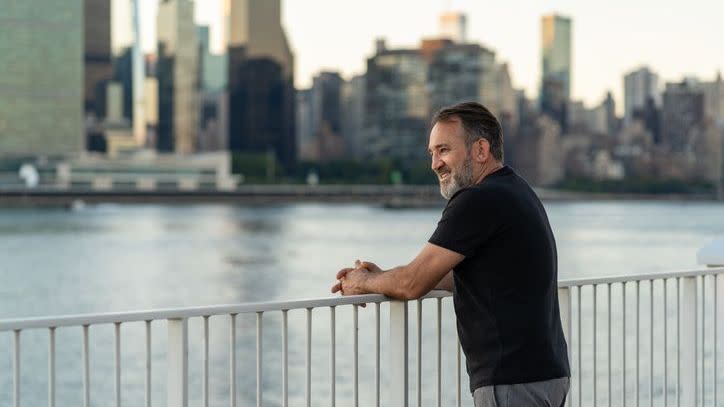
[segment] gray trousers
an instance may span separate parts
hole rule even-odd
[[[566,377],[544,381],[507,385],[484,386],[477,389],[473,392],[474,407],[561,407],[565,404],[566,397],[569,389],[569,378]]]

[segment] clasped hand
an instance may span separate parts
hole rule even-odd
[[[356,260],[354,268],[344,268],[339,271],[336,276],[337,281],[331,288],[332,293],[340,292],[343,295],[356,295],[369,294],[370,292],[365,289],[365,282],[369,277],[371,273],[376,273],[382,271],[376,264],[364,261]]]

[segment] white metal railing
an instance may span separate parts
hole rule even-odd
[[[572,389],[569,395],[569,405],[580,406],[612,405],[619,406],[719,406],[718,393],[722,386],[719,376],[718,363],[722,335],[719,334],[721,314],[718,296],[722,289],[724,268],[706,268],[696,270],[617,277],[568,280],[559,282],[559,297],[562,321],[568,342],[572,374]]]
[[[718,389],[721,385],[717,368],[721,343],[718,292],[722,290],[724,267],[630,276],[559,281],[559,297],[563,326],[568,342],[572,373],[572,386],[568,401],[569,406],[626,405],[718,406]],[[312,359],[313,311],[319,309],[329,309],[329,405],[335,406],[337,399],[337,306],[352,306],[352,370],[342,375],[352,382],[352,404],[359,406],[359,339],[358,310],[361,304],[371,304],[374,309],[374,405],[381,405],[381,304],[389,303],[388,381],[385,387],[390,406],[411,405],[409,333],[409,304],[416,309],[416,405],[423,405],[423,302],[435,304],[435,333],[434,357],[434,401],[437,406],[443,405],[443,330],[442,305],[449,292],[434,291],[422,299],[407,302],[397,301],[378,295],[339,297],[281,302],[252,303],[131,312],[8,320],[0,320],[0,332],[12,332],[12,381],[13,407],[21,406],[21,341],[23,331],[43,329],[48,331],[47,399],[50,407],[56,403],[56,332],[61,328],[82,327],[82,404],[91,406],[90,326],[113,324],[113,387],[114,405],[121,407],[121,335],[124,324],[145,323],[145,373],[144,384],[145,406],[152,405],[152,322],[166,320],[166,400],[168,406],[187,406],[189,386],[189,319],[199,319],[202,324],[201,361],[201,404],[206,407],[210,399],[209,318],[228,318],[228,405],[237,406],[237,316],[247,313],[256,317],[256,405],[264,403],[263,320],[268,313],[281,315],[281,406],[289,406],[289,311],[300,310],[305,314],[304,397],[307,407],[312,405],[312,369],[320,369]],[[462,380],[460,347],[456,340],[454,356],[455,376],[455,405],[463,405]]]

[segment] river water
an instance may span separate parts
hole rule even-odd
[[[308,298],[328,296],[336,271],[358,259],[374,261],[383,268],[406,263],[417,253],[434,229],[442,208],[393,210],[367,205],[298,204],[248,207],[224,205],[165,206],[161,205],[105,205],[74,211],[59,209],[0,209],[0,319],[10,318]],[[724,233],[724,204],[689,202],[549,202],[545,203],[558,245],[560,278],[616,275],[673,270],[696,267],[696,249]],[[23,406],[46,404],[47,331],[23,331],[21,359]],[[58,405],[80,406],[80,329],[57,329]],[[122,329],[123,405],[143,405],[144,324],[129,324]],[[113,390],[112,325],[91,328],[91,373],[91,395],[93,405],[111,405]],[[210,318],[210,405],[228,405],[228,317]],[[240,316],[237,323],[238,404],[253,403],[255,392],[255,316]],[[313,345],[313,405],[329,405],[329,311],[317,310],[313,318],[315,335],[323,337]],[[278,405],[280,398],[280,350],[279,315],[264,317],[265,405]],[[337,405],[347,405],[351,396],[351,310],[341,307],[338,312]],[[290,401],[300,406],[304,399],[304,312],[290,312]],[[372,311],[370,307],[360,310],[360,381],[362,406],[370,403],[374,357],[370,356]],[[453,368],[443,379],[443,401],[454,402],[454,317],[450,300],[443,300],[443,366]],[[165,405],[165,327],[154,322],[153,341],[153,404]],[[12,394],[12,335],[0,333],[0,406],[10,405]],[[200,398],[200,321],[190,321],[190,400],[196,404]],[[433,369],[435,361],[434,322],[435,300],[426,302],[422,312],[426,317],[423,367]],[[424,375],[423,401],[433,403],[435,375]],[[411,385],[417,383],[412,366]],[[383,360],[387,356],[383,338]]]

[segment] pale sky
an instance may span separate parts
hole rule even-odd
[[[297,87],[308,87],[315,73],[323,69],[338,70],[347,78],[365,71],[366,58],[372,54],[375,37],[386,37],[389,47],[416,47],[422,38],[436,36],[438,15],[445,10],[461,11],[468,15],[468,39],[494,49],[499,61],[508,62],[514,87],[525,89],[530,98],[538,94],[540,68],[540,17],[544,14],[554,12],[573,18],[573,51],[572,98],[582,100],[589,106],[599,104],[607,89],[612,91],[621,111],[623,74],[641,65],[648,65],[660,75],[662,82],[680,80],[683,76],[692,75],[708,81],[715,77],[717,70],[724,70],[724,1],[716,0],[610,0],[606,1],[554,0],[549,1],[531,0],[483,1],[472,0],[283,0],[282,22],[295,55],[295,80]],[[143,47],[148,53],[155,49],[155,25],[157,0],[142,0],[142,15]],[[196,19],[201,24],[218,25],[221,0],[196,0]],[[219,43],[218,27],[212,27],[212,43]]]

